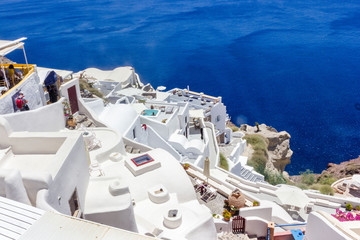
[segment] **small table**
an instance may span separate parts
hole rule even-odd
[[[164,215],[164,219],[163,223],[165,227],[172,229],[176,228],[180,226],[182,222],[182,214],[180,210],[175,208],[173,209],[169,209]],[[171,213],[174,211],[177,213],[175,214]]]

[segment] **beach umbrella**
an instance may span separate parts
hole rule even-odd
[[[208,179],[210,175],[210,161],[208,157],[206,157],[204,164],[203,174],[207,177],[207,181],[208,183]]]
[[[302,189],[292,186],[285,185],[281,185],[275,192],[276,195],[280,201],[282,205],[297,206],[295,207],[303,208],[310,202],[310,198],[306,195]]]

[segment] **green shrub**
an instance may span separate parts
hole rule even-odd
[[[228,163],[226,158],[221,152],[220,155],[220,167],[228,171],[229,169]]]
[[[326,185],[330,185],[336,181],[338,180],[331,175],[326,175],[328,174],[324,175],[320,178],[317,181],[321,184]]]
[[[264,177],[267,182],[273,185],[282,184],[286,184],[286,179],[278,172],[273,172],[267,169],[264,172]]]
[[[103,98],[103,94],[97,89],[93,88],[90,88],[89,91],[93,94],[101,98]]]
[[[347,205],[346,203],[346,210],[351,211],[353,208],[351,204],[352,203],[348,203]]]
[[[244,139],[248,142],[246,143],[252,145],[253,148],[257,147],[261,149],[267,150],[268,140],[261,136],[262,135],[254,134],[248,134],[250,135],[246,135],[242,138]]]
[[[334,192],[332,188],[330,188],[332,187],[328,185],[324,185],[322,186],[321,186],[319,191],[323,194],[328,195],[332,195],[330,196],[334,195]]]
[[[295,185],[297,186],[297,187],[304,190],[308,189],[308,185],[301,183]]]
[[[238,127],[234,126],[233,126],[229,128],[233,131],[231,132],[236,132],[240,129]]]
[[[85,89],[92,93],[93,94],[101,98],[103,98],[103,94],[97,89],[92,87],[93,84],[81,79],[79,81],[80,90],[84,91],[83,90]]]
[[[300,172],[300,173],[302,176],[302,183],[309,185],[312,185],[313,184],[315,180],[315,176],[314,176],[313,172],[308,169],[304,172]]]
[[[250,160],[248,161],[248,165],[254,167],[255,171],[259,173],[264,175],[265,171],[265,168],[267,159],[262,152],[255,151],[252,156]]]
[[[247,142],[247,144],[250,144],[254,150],[254,151],[250,160],[249,158],[248,165],[254,167],[255,171],[261,174],[265,175],[265,169],[268,155],[267,152],[267,146],[268,144],[267,139],[259,135],[255,134],[249,134],[251,135],[246,135],[243,137]]]
[[[313,185],[309,186],[309,189],[320,190],[320,188],[323,186],[320,184],[311,184]]]

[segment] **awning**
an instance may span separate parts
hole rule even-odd
[[[0,40],[0,56],[2,57],[13,51],[17,49],[22,49],[24,45],[24,43],[20,41],[26,40],[26,38],[21,38],[13,41]]]

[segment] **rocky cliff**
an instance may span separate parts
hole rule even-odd
[[[360,174],[360,155],[358,158],[343,162],[339,164],[329,163],[328,164],[327,169],[322,172],[320,176],[320,177],[331,176],[337,179],[341,179],[341,178],[353,176],[355,174]]]
[[[271,170],[276,169],[281,172],[283,172],[287,164],[289,164],[293,152],[290,148],[290,138],[291,138],[290,134],[285,131],[278,132],[277,130],[264,124],[259,125],[258,128],[255,126],[253,127],[249,125],[245,124],[240,126],[240,131],[246,134],[257,134],[262,136],[268,140],[268,161],[266,167]]]

